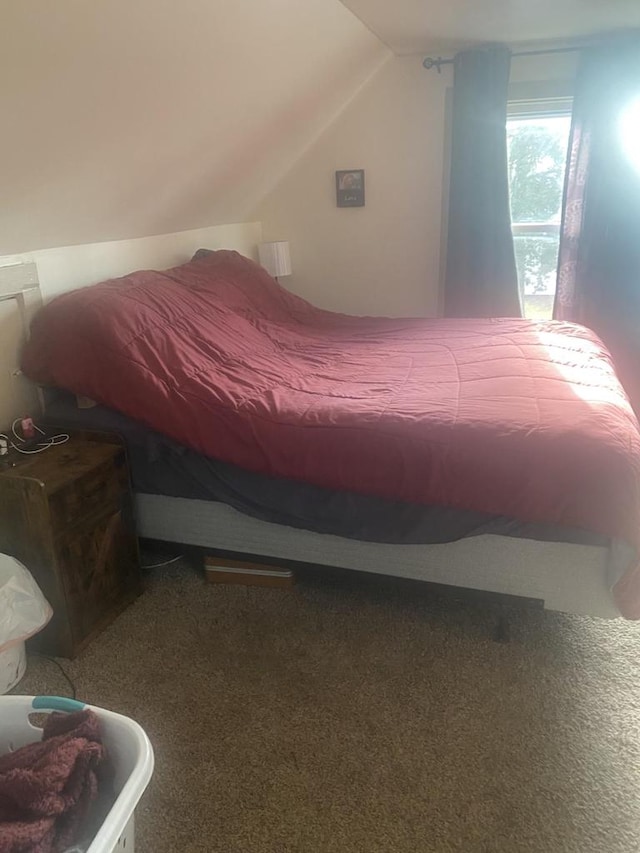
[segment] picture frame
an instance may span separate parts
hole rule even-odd
[[[361,207],[365,205],[365,178],[364,169],[351,169],[347,170],[339,170],[335,172],[336,186],[336,201],[337,207]]]

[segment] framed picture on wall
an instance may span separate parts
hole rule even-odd
[[[365,205],[365,178],[363,169],[345,170],[336,171],[336,194],[338,207],[360,207]]]

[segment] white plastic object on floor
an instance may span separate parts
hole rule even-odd
[[[6,693],[14,687],[22,678],[26,669],[26,654],[24,641],[11,645],[4,650],[0,650],[0,694]]]
[[[53,611],[32,576],[25,566],[14,558],[0,553],[0,695],[5,693],[20,680],[25,670],[24,642],[43,628],[50,621]]]
[[[66,698],[50,696],[0,696],[0,755],[4,754],[41,739],[42,730],[32,725],[29,719],[29,714],[54,711],[71,712],[89,708],[97,714],[101,723],[103,742],[107,750],[115,772],[114,784],[116,799],[101,827],[85,853],[110,853],[114,851],[133,853],[135,848],[134,829],[134,812],[137,804],[152,776],[154,764],[153,750],[147,735],[139,724],[123,715]]]

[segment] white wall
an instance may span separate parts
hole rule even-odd
[[[287,285],[320,306],[349,313],[436,314],[443,177],[445,93],[450,70],[440,75],[428,73],[421,67],[421,57],[391,58],[253,213],[263,224],[264,239],[290,239],[294,272]],[[365,168],[366,203],[364,208],[335,208],[335,169]]]
[[[0,30],[0,188],[0,255],[43,248],[168,233],[249,219],[247,214],[391,52],[338,0],[107,0],[3,0]]]
[[[579,56],[578,52],[569,52],[547,55],[514,57],[512,60],[510,78],[512,83],[561,81],[572,81],[575,77]],[[536,44],[528,46],[524,45],[522,49],[526,50],[545,46]],[[552,47],[559,47],[557,41]]]
[[[448,148],[445,144],[446,90],[452,86],[452,66],[445,66],[441,74],[421,68],[422,56],[396,57],[386,63],[276,187],[255,210],[253,218],[262,220],[264,239],[290,239],[294,275],[284,280],[288,287],[321,306],[350,313],[433,316],[439,314],[441,271],[446,214],[443,196],[448,184]],[[512,82],[519,84],[572,79],[575,72],[576,54],[512,59]],[[334,170],[364,167],[366,174],[366,207],[340,210],[335,203]]]

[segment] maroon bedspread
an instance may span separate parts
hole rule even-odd
[[[303,480],[322,486],[419,503],[443,505],[587,529],[640,544],[640,437],[638,424],[601,342],[586,329],[569,323],[517,320],[400,320],[350,317],[321,311],[279,287],[261,268],[233,252],[220,251],[165,272],[145,271],[63,295],[46,306],[35,318],[23,361],[24,371],[33,379],[87,395],[203,453],[261,473]],[[640,572],[632,570],[616,586],[617,603],[625,616],[640,619]]]

